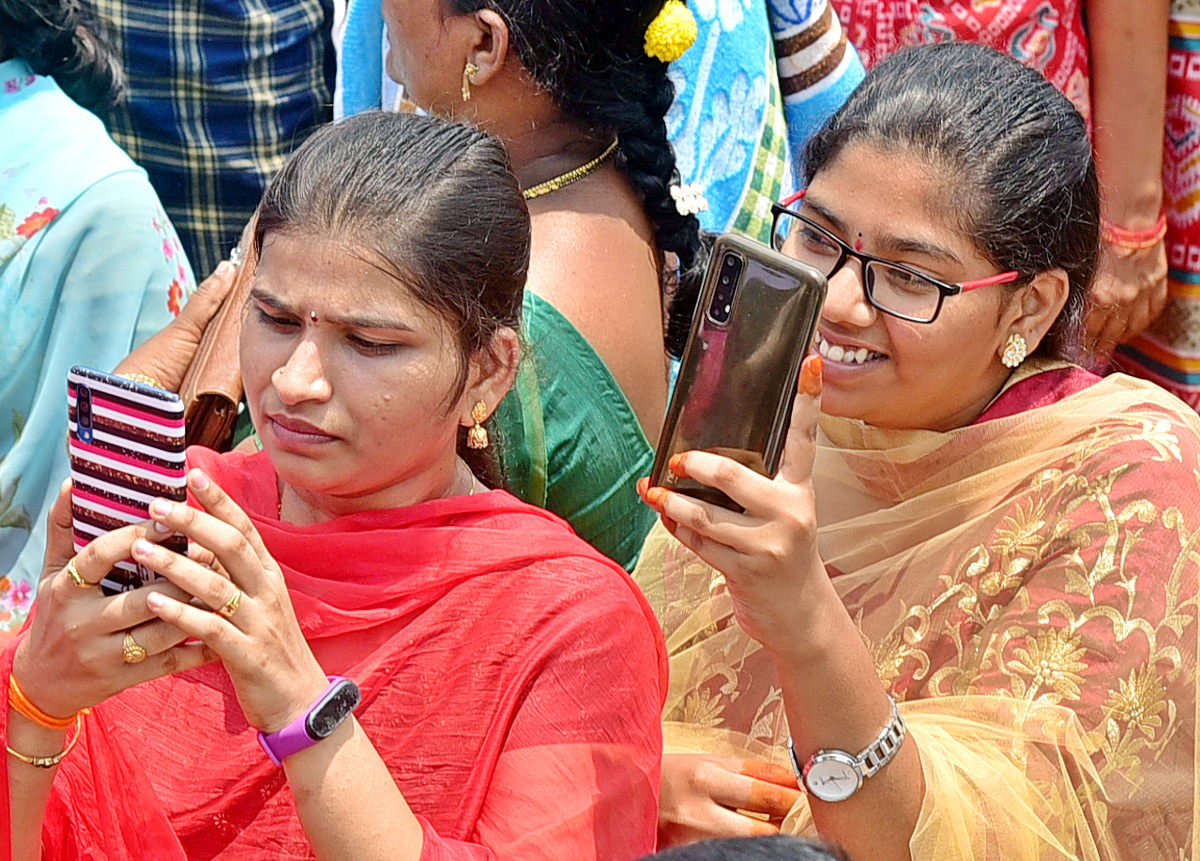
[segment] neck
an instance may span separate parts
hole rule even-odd
[[[332,495],[294,486],[279,479],[280,489],[279,517],[281,521],[298,525],[309,525],[369,511],[398,509],[442,498],[472,495],[480,486],[467,465],[456,455],[448,467],[428,470],[420,475],[387,488],[348,495]]]
[[[503,72],[500,77],[479,90],[467,119],[500,139],[507,150],[514,174],[523,189],[538,184],[577,167],[600,154],[611,142],[611,138],[598,137],[567,117],[554,103],[549,94],[522,78],[514,80]]]

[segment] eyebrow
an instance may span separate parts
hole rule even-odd
[[[409,332],[414,331],[410,325],[392,318],[356,314],[352,315],[330,315],[321,315],[321,319],[336,324],[354,328]],[[255,285],[251,291],[251,298],[291,316],[301,317],[303,313],[288,303]]]
[[[881,250],[893,253],[914,253],[955,264],[962,265],[959,257],[950,250],[942,246],[919,239],[886,235],[879,238],[878,244]],[[833,229],[845,235],[849,233],[843,222],[824,206],[806,197],[803,203],[802,209],[810,209],[831,225]]]

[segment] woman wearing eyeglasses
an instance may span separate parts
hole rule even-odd
[[[1084,122],[1068,101],[1038,75],[990,48],[951,43],[901,53],[881,63],[807,149],[807,192],[776,209],[776,245],[830,277],[816,348],[802,370],[782,468],[772,481],[712,453],[688,452],[671,465],[676,472],[720,489],[746,508],[740,515],[659,488],[642,492],[664,521],[648,542],[635,575],[664,622],[671,659],[659,842],[781,830],[819,834],[865,859],[1191,858],[1193,838],[1198,566],[1200,562],[1200,424],[1185,405],[1153,386],[1119,375],[1100,380],[1073,364],[1100,245],[1098,183]]]

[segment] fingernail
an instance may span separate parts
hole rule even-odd
[[[636,488],[638,493],[644,498],[649,488],[649,477],[643,477],[636,482]]]
[[[194,469],[189,476],[191,484],[194,489],[202,491],[207,490],[210,486],[210,481],[204,472],[198,469]]]
[[[823,388],[823,358],[819,353],[805,359],[801,373],[801,390],[810,397],[817,397],[821,395]]]
[[[153,524],[154,531],[160,534],[168,534],[173,530],[168,526],[160,522],[155,521]]]
[[[672,456],[669,462],[669,469],[675,474],[682,477],[684,474],[684,454],[677,454]]]
[[[223,276],[228,274],[233,270],[233,266],[231,262],[227,260],[223,260],[216,266],[215,274],[221,275]]]
[[[165,606],[166,601],[163,595],[158,592],[151,592],[147,597],[147,603],[150,608],[155,609],[159,609]]]
[[[154,500],[151,504],[151,512],[160,516],[167,516],[171,514],[172,510],[172,504],[167,500],[159,498]]]
[[[154,551],[154,545],[144,539],[137,539],[134,543],[132,548],[135,555],[146,557],[150,556]]]
[[[655,508],[661,508],[665,499],[666,493],[662,488],[656,487],[647,489],[645,496],[648,503]]]

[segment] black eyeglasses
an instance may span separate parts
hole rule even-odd
[[[863,285],[866,298],[873,307],[894,317],[917,323],[931,323],[937,318],[946,297],[981,288],[1016,281],[1020,276],[1017,271],[1009,271],[983,279],[955,284],[944,282],[912,267],[857,251],[830,231],[789,207],[805,196],[803,190],[772,206],[773,220],[772,245],[774,249],[812,266],[829,278],[842,268],[848,259],[858,260],[863,270]]]

